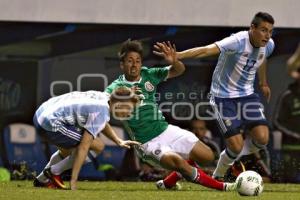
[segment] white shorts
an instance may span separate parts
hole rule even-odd
[[[142,150],[145,158],[146,157],[147,157],[146,162],[149,158],[153,159],[157,162],[159,162],[161,158],[165,153],[169,152],[173,152],[178,154],[181,156],[185,159],[189,159],[189,155],[195,144],[199,141],[197,137],[192,133],[191,132],[176,126],[172,125],[168,125],[167,129],[158,136],[147,142],[142,145]]]

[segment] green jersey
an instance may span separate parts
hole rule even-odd
[[[166,79],[169,71],[169,67],[157,68],[152,68],[142,67],[141,72],[141,80],[134,82],[130,82],[126,80],[124,74],[114,81],[106,88],[105,92],[112,93],[113,90],[119,87],[124,86],[131,88],[134,87],[138,87],[142,90],[141,99],[141,104],[134,110],[133,115],[129,120],[123,122],[126,130],[131,138],[132,139],[144,143],[154,138],[159,135],[167,128],[168,124],[165,119],[158,107],[156,100],[156,90],[158,84]]]

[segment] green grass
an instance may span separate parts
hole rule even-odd
[[[161,191],[157,190],[153,183],[145,182],[78,182],[78,191],[62,190],[57,190],[34,188],[31,181],[12,181],[10,182],[0,182],[0,200],[32,200],[36,199],[47,200],[61,200],[66,199],[77,200],[89,200],[93,199],[102,200],[107,199],[114,200],[149,200],[147,199],[156,200],[156,199],[163,200],[203,200],[210,199],[221,200],[226,199],[230,200],[241,199],[259,199],[263,200],[267,199],[272,200],[295,200],[300,199],[300,185],[292,184],[265,184],[264,192],[258,197],[241,197],[235,192],[221,192],[205,188],[199,185],[184,182],[182,183],[183,189],[180,191]]]

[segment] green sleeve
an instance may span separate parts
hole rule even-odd
[[[107,86],[104,92],[106,92],[110,94],[112,93],[114,89],[118,87],[118,83],[116,81],[112,82],[109,86]]]
[[[149,68],[148,72],[151,77],[155,78],[156,84],[158,84],[163,81],[166,80],[166,79],[168,75],[170,66],[164,66],[166,67],[153,68]]]

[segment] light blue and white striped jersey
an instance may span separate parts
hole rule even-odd
[[[219,48],[221,52],[219,56],[217,65],[214,71],[212,79],[211,91],[210,91],[212,95],[217,97],[224,98],[232,98],[246,96],[251,95],[254,91],[254,85],[255,75],[258,68],[262,64],[266,57],[270,56],[273,51],[274,47],[274,43],[272,39],[270,39],[265,47],[255,48],[251,45],[248,31],[241,31],[215,43]]]
[[[50,99],[41,105],[36,112],[35,115],[40,126],[49,131],[54,132],[62,132],[66,131],[65,126],[74,126],[76,130],[83,134],[83,130],[85,129],[95,137],[98,135],[110,118],[109,112],[108,97],[105,93],[96,91],[88,91],[86,92],[73,92],[58,96]]]

